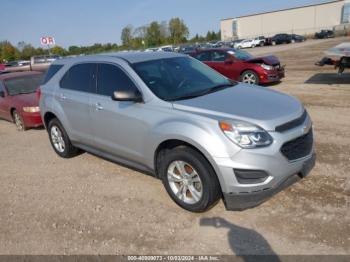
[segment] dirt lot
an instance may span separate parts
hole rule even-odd
[[[335,39],[287,49],[283,48],[276,53],[287,67],[287,77],[282,83],[271,88],[297,96],[304,102],[314,121],[318,161],[310,176],[276,196],[261,206],[244,212],[226,212],[221,201],[215,208],[204,214],[191,214],[177,207],[167,195],[160,181],[153,178],[86,153],[70,160],[60,159],[52,150],[45,130],[31,130],[20,134],[11,123],[0,120],[0,254],[234,254],[350,254],[350,137],[350,74],[338,77],[332,68],[318,68],[312,65],[322,56],[323,50],[345,40]],[[275,47],[254,52],[273,52]],[[220,227],[213,226],[220,221]]]

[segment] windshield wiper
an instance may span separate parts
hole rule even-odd
[[[176,97],[168,100],[166,101],[173,101],[190,99],[202,96],[219,91],[235,85],[237,84],[234,82],[233,82],[229,84],[223,84],[217,85],[208,89],[190,94]]]

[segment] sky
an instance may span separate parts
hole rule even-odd
[[[121,43],[120,36],[122,28],[130,24],[134,27],[145,25],[153,21],[167,21],[174,17],[179,17],[183,19],[189,28],[191,38],[197,33],[204,36],[208,30],[218,31],[220,26],[220,19],[274,10],[324,2],[324,0],[198,0],[1,0],[0,18],[1,17],[0,41],[7,40],[16,46],[19,41],[24,41],[38,47],[40,43],[40,36],[55,36],[56,44],[66,48],[72,45],[90,45],[96,43]]]

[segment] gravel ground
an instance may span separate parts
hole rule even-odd
[[[192,214],[181,209],[171,201],[160,182],[154,178],[86,153],[69,160],[60,159],[51,148],[46,132],[42,130],[30,130],[23,133],[17,132],[13,124],[0,120],[0,254],[199,254],[350,254],[350,182],[349,178],[350,158],[350,75],[337,76],[333,68],[318,68],[313,65],[316,60],[321,58],[325,49],[345,40],[334,39],[292,46],[276,47],[257,49],[252,52],[274,52],[287,67],[287,76],[282,83],[270,87],[296,96],[304,102],[314,121],[318,159],[316,166],[309,176],[256,208],[242,212],[226,212],[222,202],[205,214]]]

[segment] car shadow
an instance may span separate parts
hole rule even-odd
[[[349,73],[345,73],[341,75],[340,75],[336,73],[320,73],[313,75],[313,76],[304,82],[307,84],[325,84],[329,85],[346,84],[350,84],[350,75]]]
[[[218,217],[211,218],[200,218],[200,226],[210,226],[216,228],[224,228],[229,229],[228,234],[228,239],[231,249],[235,255],[241,257],[243,261],[247,262],[254,261],[266,261],[277,262],[281,261],[277,255],[264,237],[256,231],[233,224],[222,218]]]

